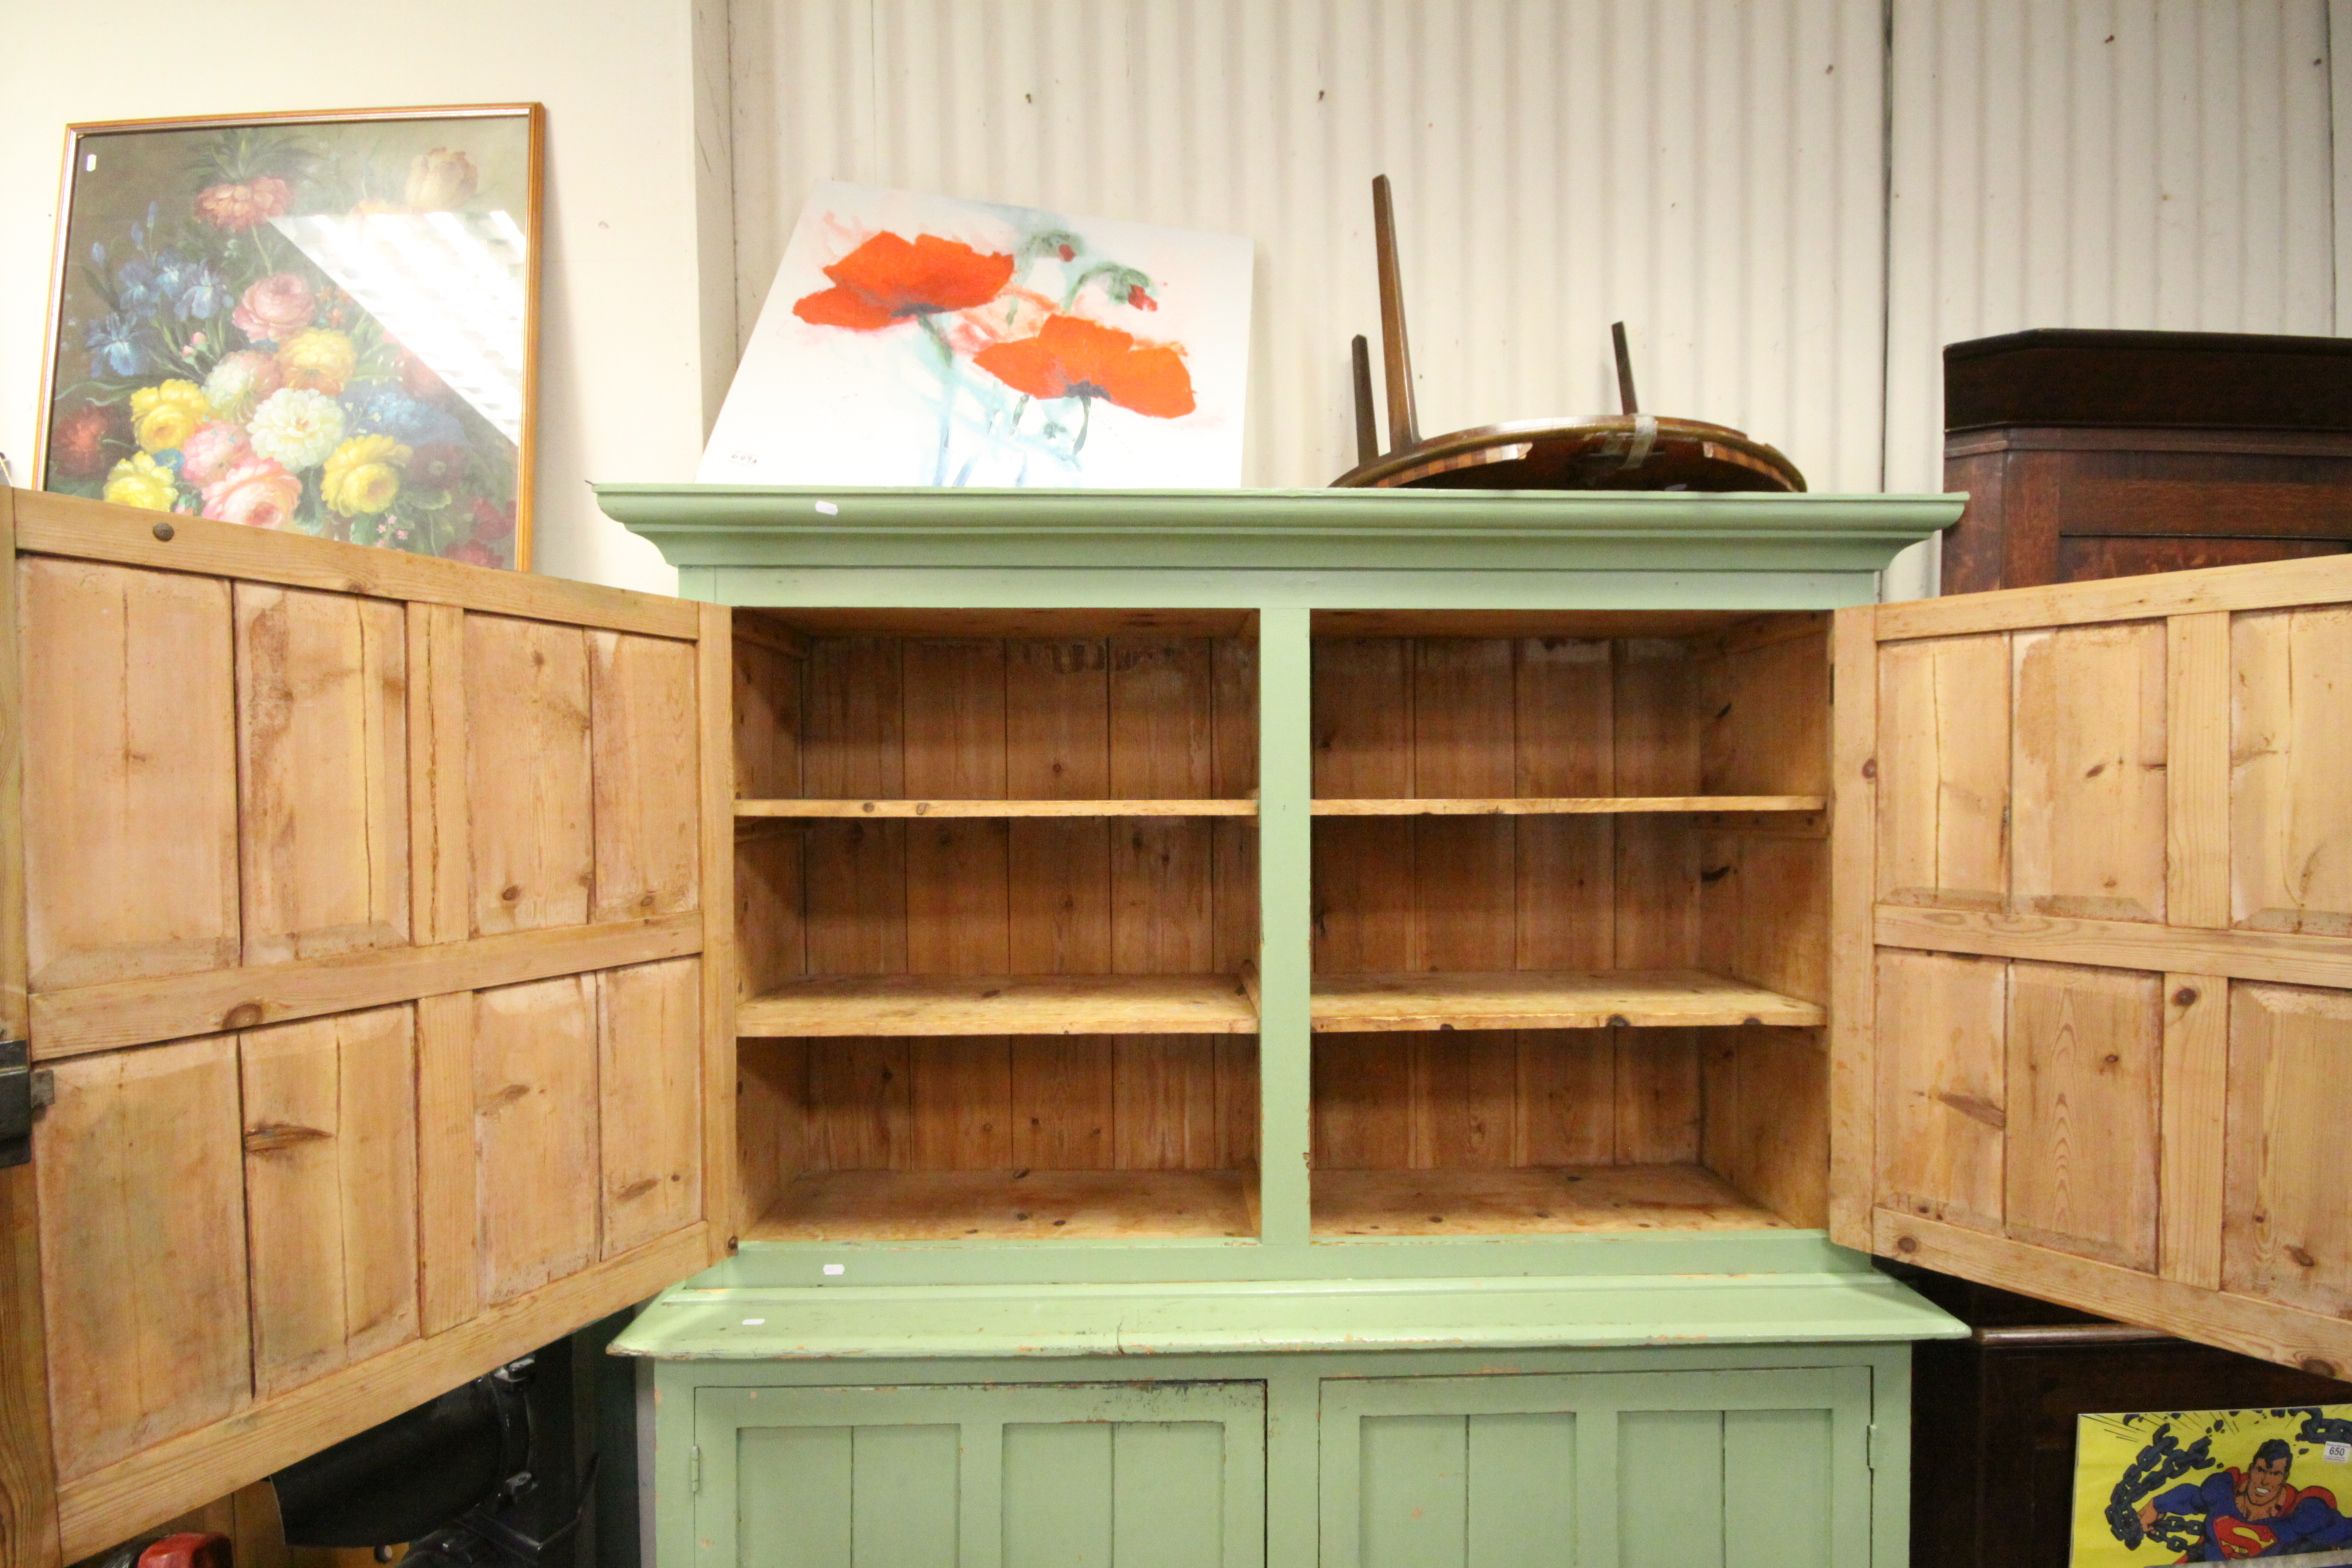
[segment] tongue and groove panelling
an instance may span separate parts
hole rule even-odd
[[[468,612],[441,562],[385,569],[421,594],[325,591],[304,581],[368,582],[377,553],[290,540],[246,577],[193,572],[110,509],[40,497],[41,525],[90,549],[12,560],[22,640],[31,1054],[54,1073],[55,1099],[34,1132],[53,1440],[69,1553],[194,1505],[556,1333],[594,1305],[590,1271],[615,1263],[610,1310],[704,1261],[695,622],[673,609],[585,604],[588,591],[457,572],[490,602],[545,604],[546,618]],[[214,565],[250,549],[244,533],[185,518],[178,537]],[[677,636],[617,629],[657,619]]]

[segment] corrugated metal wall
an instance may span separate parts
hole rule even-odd
[[[1878,0],[1283,1],[737,0],[735,30],[740,320],[748,330],[808,183],[826,175],[1252,235],[1257,247],[1248,481],[1318,485],[1353,462],[1346,375],[1348,335],[1377,329],[1367,182],[1383,170],[1395,181],[1424,429],[1615,407],[1607,325],[1628,320],[1646,407],[1733,422],[1785,448],[1820,488],[1873,488],[1879,476],[1883,18]]]
[[[1733,422],[1785,448],[1819,489],[1933,488],[1940,470],[1940,345],[2026,325],[2114,325],[2332,332],[2336,241],[2326,0],[1016,0],[733,0],[739,323],[748,332],[806,187],[826,175],[1250,234],[1258,254],[1248,479],[1255,484],[1318,484],[1350,463],[1346,339],[1376,327],[1366,182],[1383,169],[1396,180],[1424,428],[1612,407],[1606,324],[1629,320],[1647,407]]]
[[[1941,345],[2037,325],[2327,334],[2335,330],[2328,19],[2320,0],[1972,0],[1963,4],[1900,0],[1893,14],[1887,485],[1930,488],[1941,473]]]

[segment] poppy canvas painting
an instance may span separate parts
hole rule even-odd
[[[1201,488],[1239,484],[1249,325],[1251,251],[1247,239],[833,182],[818,186],[803,209],[708,446],[699,477],[710,482],[919,486]]]

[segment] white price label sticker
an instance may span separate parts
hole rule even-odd
[[[2352,1442],[2334,1441],[2326,1444],[2324,1450],[2325,1459],[2330,1463],[2339,1464],[2352,1462]]]

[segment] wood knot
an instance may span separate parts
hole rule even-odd
[[[522,894],[522,890],[519,884],[509,884],[500,891],[501,902],[512,903],[518,902]]]
[[[2317,1356],[2303,1357],[2297,1362],[2300,1370],[2320,1377],[2334,1379],[2342,1376],[2335,1363]]]
[[[1878,774],[1877,764],[1875,758],[1865,759],[1860,770],[1860,776],[1866,780],[1875,780]]]
[[[323,1129],[291,1124],[268,1123],[254,1128],[244,1133],[243,1148],[249,1154],[265,1154],[277,1152],[306,1143],[329,1139],[332,1135]]]
[[[152,526],[152,533],[154,538],[162,542],[169,542],[175,537],[176,531],[174,525],[169,522],[159,521]]]
[[[1894,1244],[1895,1250],[1900,1253],[1907,1255],[1915,1254],[1918,1249],[1918,1242],[1916,1238],[1908,1234],[1904,1234],[1897,1237]]]
[[[227,1011],[222,1017],[222,1028],[229,1030],[237,1030],[251,1028],[260,1024],[264,1017],[264,1010],[258,1001],[247,1001],[238,1004]]]
[[[2182,986],[2173,993],[2172,1000],[2175,1005],[2182,1007],[2189,1007],[2199,1000],[2200,992],[2193,986]]]

